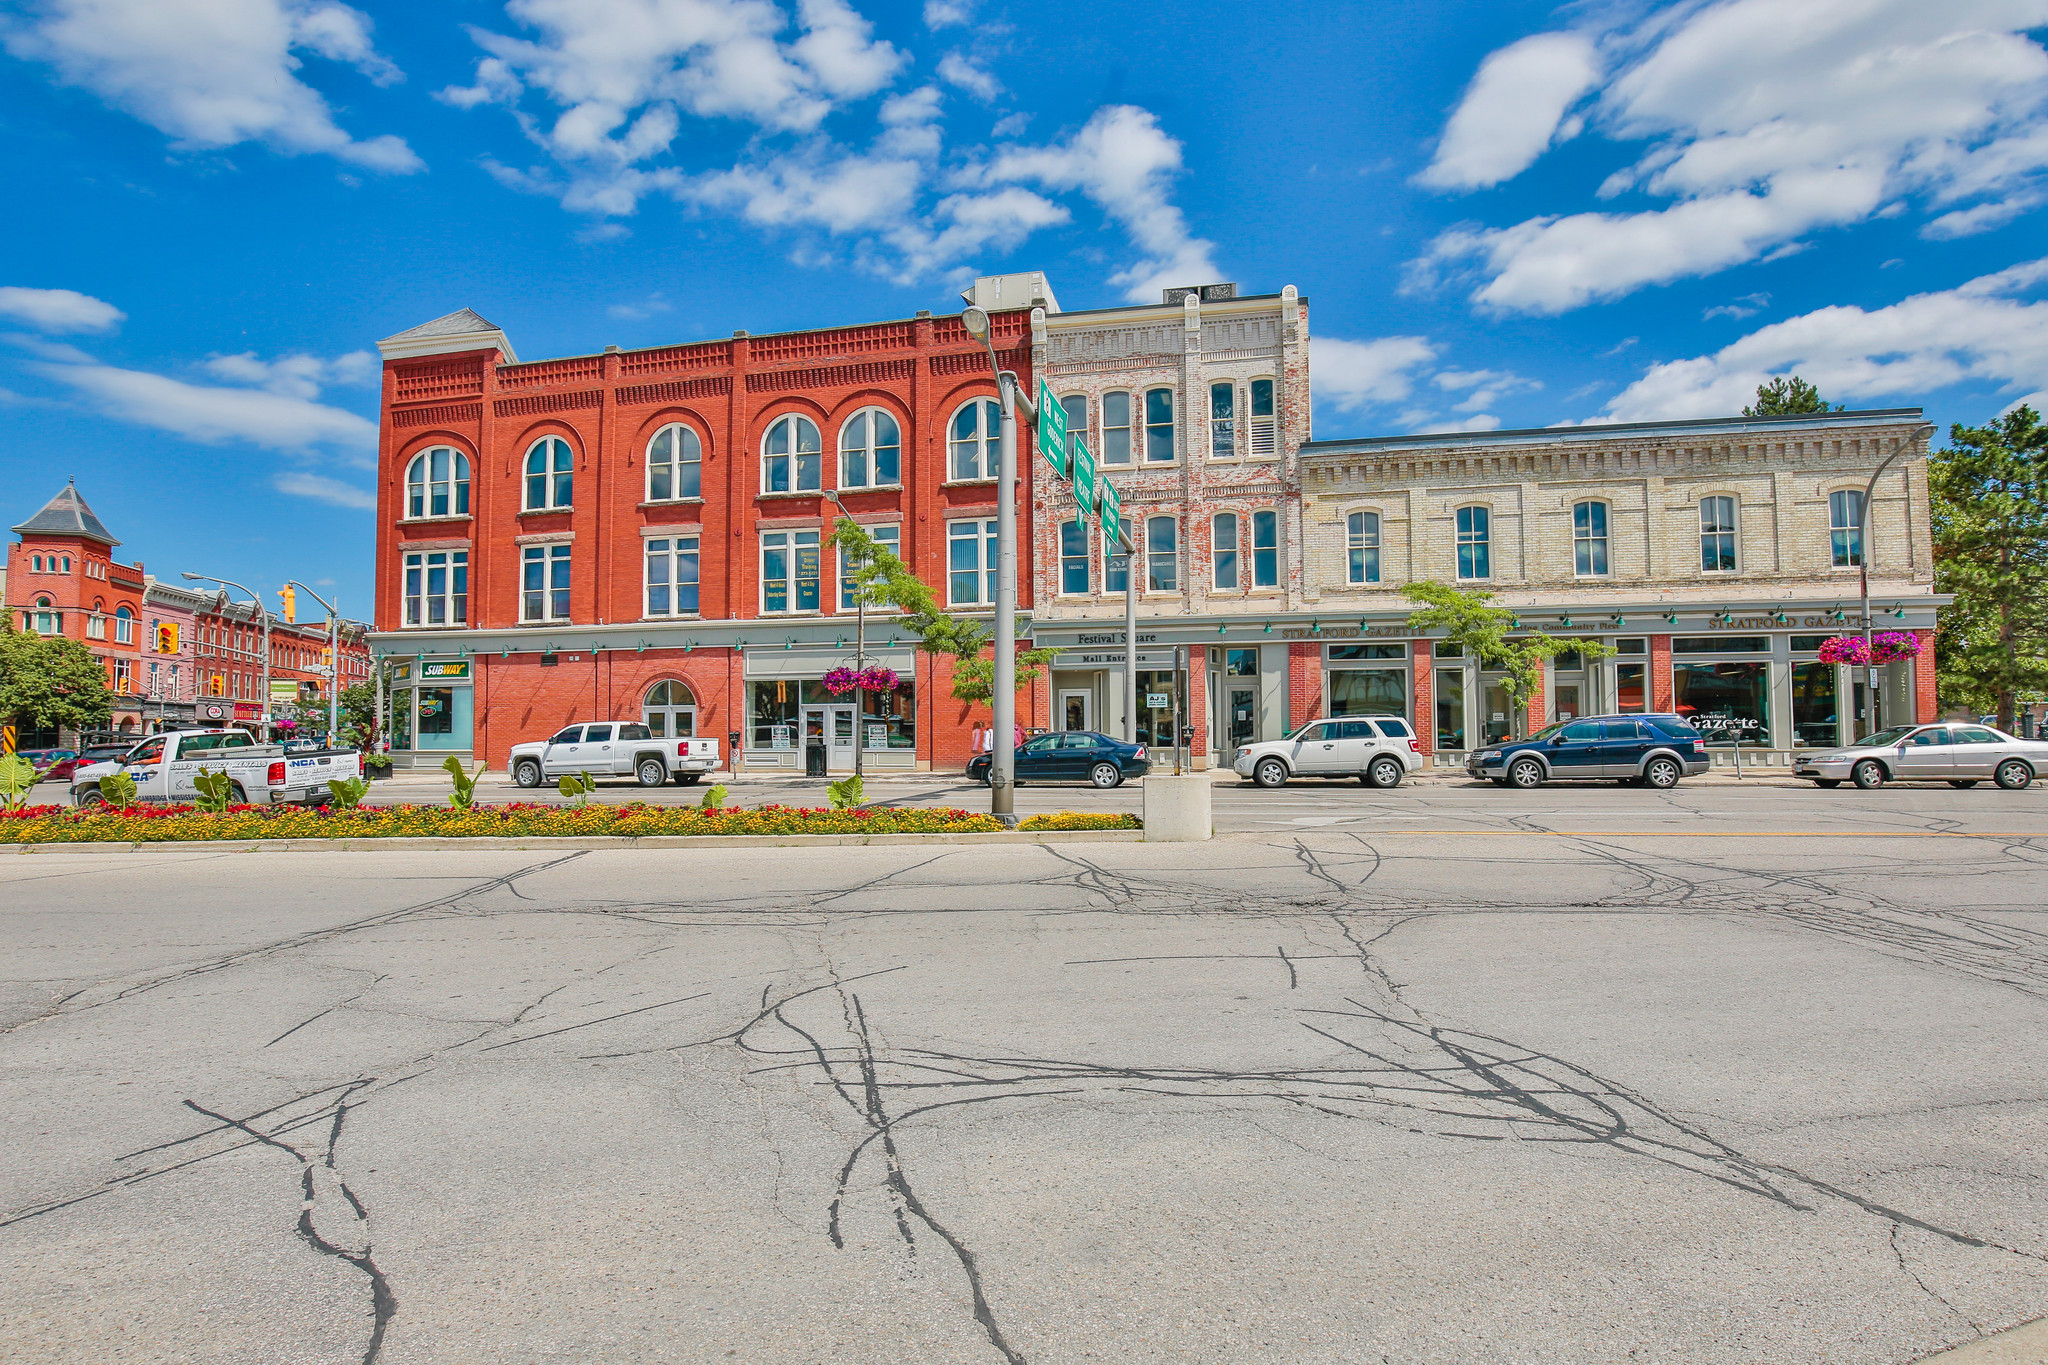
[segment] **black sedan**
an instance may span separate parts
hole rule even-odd
[[[1034,735],[1016,750],[1016,777],[1019,782],[1085,781],[1104,789],[1118,787],[1125,779],[1144,776],[1149,770],[1146,748],[1090,731],[1071,731]],[[978,754],[967,764],[966,775],[972,780],[988,785],[991,754]]]

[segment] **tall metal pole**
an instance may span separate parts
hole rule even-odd
[[[266,744],[269,740],[270,720],[270,681],[271,663],[270,618],[261,596],[243,584],[215,576],[183,572],[182,577],[188,581],[209,581],[240,590],[249,595],[261,620],[263,665],[262,674],[261,721],[264,734],[260,737]]]
[[[1137,673],[1137,587],[1135,547],[1120,521],[1117,530],[1118,541],[1124,547],[1126,558],[1125,620],[1125,675],[1126,709],[1125,738],[1128,743],[1137,743],[1137,704],[1139,689]]]
[[[1885,469],[1924,433],[1931,433],[1935,428],[1930,424],[1918,428],[1907,436],[1895,438],[1890,452],[1872,474],[1866,486],[1859,510],[1858,545],[1859,577],[1865,665],[1864,729],[1856,738],[1865,738],[1877,731],[1877,675],[1872,650],[1872,620],[1869,590],[1869,570],[1875,543],[1872,509],[1875,485]]]
[[[1015,483],[1017,463],[1016,377],[1006,369],[998,372],[1001,409],[998,482],[998,567],[996,588],[992,710],[995,735],[991,753],[991,814],[1005,825],[1014,825],[1015,717],[1015,638],[1016,570]]]
[[[865,716],[865,672],[864,653],[866,584],[856,583],[857,624],[856,647],[856,676],[855,761],[854,769],[856,777],[863,777],[866,721]],[[863,557],[862,568],[866,564]]]
[[[329,708],[328,747],[333,747],[338,739],[338,699],[340,674],[340,663],[338,633],[338,593],[334,603],[328,601],[302,583],[289,579],[290,585],[297,587],[328,611],[330,635],[329,660]]]

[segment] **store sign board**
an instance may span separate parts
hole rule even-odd
[[[422,663],[421,674],[423,679],[466,679],[470,677],[471,662],[463,661]]]
[[[273,704],[281,702],[288,703],[297,700],[297,683],[289,679],[273,679],[270,684],[269,694]]]

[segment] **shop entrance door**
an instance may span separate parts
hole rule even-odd
[[[854,763],[854,712],[852,706],[821,705],[802,707],[802,744],[806,753],[812,745],[821,743],[825,746],[828,769],[850,770]]]
[[[1252,744],[1257,738],[1258,689],[1249,687],[1234,687],[1229,690],[1228,715],[1228,742],[1231,750]]]
[[[1060,695],[1061,701],[1061,729],[1067,731],[1085,731],[1093,729],[1090,723],[1090,692],[1086,690],[1063,690]]]

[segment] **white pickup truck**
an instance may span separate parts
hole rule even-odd
[[[513,781],[522,788],[536,788],[546,780],[587,772],[595,778],[632,776],[644,787],[658,787],[671,778],[679,785],[693,785],[720,766],[720,742],[714,738],[681,737],[672,739],[655,737],[645,723],[597,722],[569,725],[545,741],[516,744],[509,750],[508,769]]]
[[[185,802],[199,794],[194,779],[201,769],[228,774],[232,782],[232,804],[320,804],[332,798],[327,783],[361,776],[361,755],[353,750],[326,750],[288,754],[281,746],[257,744],[245,730],[231,729],[171,731],[145,739],[120,758],[76,770],[70,791],[75,805],[104,805],[99,779],[120,770],[135,781],[139,800],[155,802]]]

